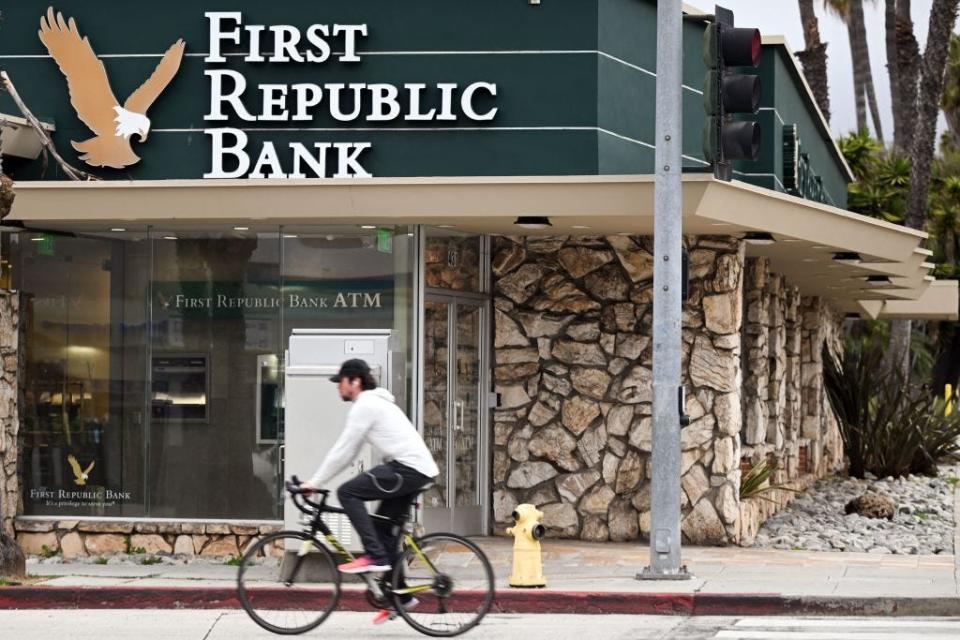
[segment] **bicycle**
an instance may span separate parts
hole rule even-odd
[[[294,476],[284,484],[296,507],[306,515],[303,530],[286,530],[265,536],[245,552],[238,570],[238,597],[245,611],[261,627],[277,634],[294,635],[316,628],[330,616],[340,600],[342,576],[336,565],[355,559],[323,521],[324,514],[345,514],[344,510],[327,504],[328,490],[314,492],[322,498],[317,503],[299,489],[299,480]],[[393,519],[371,513],[373,519],[400,528],[393,569],[380,575],[360,574],[366,585],[366,599],[376,609],[386,609],[403,618],[411,627],[428,636],[450,637],[459,635],[478,625],[492,606],[495,590],[492,567],[483,551],[469,539],[450,533],[433,533],[420,537],[414,536],[410,520],[405,516]],[[416,597],[420,604],[411,609],[404,607],[403,599]],[[340,556],[340,562],[336,560],[331,548]]]

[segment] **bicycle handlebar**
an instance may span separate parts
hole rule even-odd
[[[322,511],[326,509],[326,501],[330,492],[329,490],[319,489],[313,490],[308,492],[303,490],[300,485],[302,484],[298,477],[294,475],[290,480],[285,482],[285,488],[290,495],[295,506],[302,512],[309,515],[313,515],[317,511]],[[315,493],[323,497],[320,502],[316,502],[307,497],[307,496]]]

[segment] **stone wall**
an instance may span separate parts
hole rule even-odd
[[[495,362],[494,381],[502,403],[494,413],[493,512],[500,531],[509,521],[514,507],[521,502],[536,504],[545,514],[545,524],[553,535],[597,541],[635,539],[649,533],[652,375],[652,238],[614,236],[586,238],[497,238],[494,247]],[[740,387],[743,245],[734,238],[702,237],[686,240],[690,256],[690,298],[684,307],[683,368],[691,424],[682,430],[683,534],[690,543],[723,543],[735,536],[739,510],[741,401]]]
[[[2,362],[2,375],[0,375],[0,530],[10,536],[14,535],[13,521],[20,507],[21,500],[17,466],[19,419],[18,380],[17,376],[19,357],[19,294],[0,290],[0,362]]]
[[[843,463],[843,451],[838,428],[823,387],[822,348],[825,343],[837,354],[842,346],[841,318],[822,299],[801,297],[799,290],[771,271],[767,258],[747,259],[744,292],[746,316],[743,328],[744,369],[743,400],[744,429],[741,469],[745,472],[767,459],[778,466],[772,483],[801,491],[817,479],[837,469]],[[797,493],[786,490],[775,490],[759,498],[745,500],[741,505],[740,527],[734,540],[749,544],[761,523],[792,500]]]
[[[65,518],[60,520],[43,520],[21,519],[16,521],[17,539],[24,552],[29,555],[59,555],[68,559],[82,557],[102,557],[126,553],[216,557],[234,557],[244,552],[263,536],[281,530],[281,525],[265,525],[257,523],[209,523],[195,522],[185,523],[117,521],[89,521]]]

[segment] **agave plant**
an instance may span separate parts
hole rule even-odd
[[[932,397],[922,389],[912,388],[904,383],[901,372],[883,367],[883,353],[876,343],[864,343],[847,349],[842,362],[838,362],[826,348],[823,353],[825,385],[829,400],[837,418],[851,475],[861,479],[868,471],[879,477],[901,476],[913,473],[936,474],[936,463],[945,457],[956,456],[960,448],[960,415],[945,416],[943,401]],[[922,363],[915,362],[915,367],[922,367]]]
[[[778,469],[778,463],[774,461],[763,459],[748,470],[741,479],[739,495],[741,501],[750,498],[759,498],[773,502],[776,502],[769,498],[765,494],[775,490],[784,490],[799,493],[799,491],[791,487],[784,485],[771,484],[770,480]]]

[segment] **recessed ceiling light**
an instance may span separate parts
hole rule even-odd
[[[456,227],[454,225],[444,224],[442,225],[437,225],[438,228],[445,229],[451,229]]]
[[[785,239],[782,239],[781,242],[790,243],[795,243],[800,242],[802,241],[798,239],[789,238]]]
[[[376,226],[374,225],[360,225],[361,230],[362,229],[369,230],[376,229]]]
[[[126,228],[120,227],[115,227],[110,229],[111,232],[125,232],[126,230]]]
[[[283,234],[283,238],[288,239],[294,239],[300,237],[296,234]]]
[[[765,232],[749,232],[744,235],[743,239],[746,243],[754,245],[770,245],[775,243],[775,240],[772,234]]]
[[[249,227],[245,226],[236,226],[232,228],[236,231],[248,231],[249,229]]]
[[[37,236],[30,238],[30,240],[36,242],[40,242],[44,241],[45,238],[42,236]]]
[[[570,228],[575,229],[582,230],[586,229],[590,229],[590,227],[585,225],[574,225]]]
[[[552,227],[552,225],[548,217],[542,216],[521,216],[516,219],[514,224],[523,228],[530,229],[546,229]]]
[[[814,245],[813,244],[812,249],[817,250],[821,250],[828,249],[828,247],[827,246],[819,245]]]
[[[172,236],[163,236],[163,239],[168,240],[178,240],[178,236],[174,236],[170,235]]]
[[[856,265],[861,262],[861,255],[855,252],[838,252],[833,255],[833,260],[840,263],[845,264]]]

